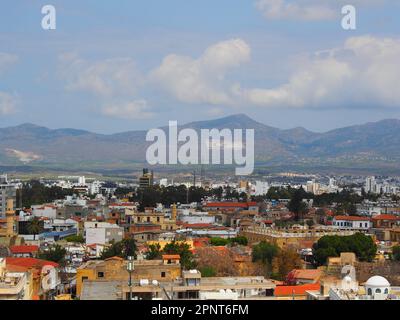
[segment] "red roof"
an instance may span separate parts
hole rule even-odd
[[[10,250],[12,254],[25,253],[34,253],[38,252],[39,248],[38,246],[34,245],[15,245],[10,247]]]
[[[339,220],[350,221],[370,221],[370,218],[366,217],[354,216],[345,216],[340,215],[336,216],[333,218],[337,221]]]
[[[246,208],[250,206],[255,206],[258,204],[255,202],[210,202],[205,205],[205,207],[233,207]]]
[[[162,255],[162,259],[165,260],[180,260],[180,255],[176,255],[170,254],[172,255],[165,254],[167,255]]]
[[[15,258],[7,257],[6,260],[6,265],[11,265],[25,267],[27,268],[38,267],[42,268],[47,265],[57,267],[60,265],[52,261],[42,260],[43,259],[29,258]]]
[[[309,284],[294,286],[276,286],[275,291],[275,296],[284,296],[301,295],[305,295],[306,291],[319,291],[320,289],[320,285],[321,284],[318,283],[314,284]]]
[[[400,218],[396,216],[388,214],[380,214],[382,215],[378,215],[372,218],[374,220],[400,220]]]
[[[209,228],[213,227],[213,224],[205,223],[195,223],[191,224],[187,223],[185,223],[182,225],[186,228]]]

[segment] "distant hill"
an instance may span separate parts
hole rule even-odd
[[[181,128],[192,128],[196,130],[213,128],[246,129],[255,129],[255,146],[256,162],[260,165],[331,166],[339,166],[347,168],[364,166],[400,168],[400,120],[388,120],[337,129],[322,133],[311,132],[301,127],[287,130],[283,130],[262,124],[243,114],[238,114],[218,119],[193,122],[182,126]],[[146,131],[131,131],[108,135],[73,129],[58,129],[54,130],[32,124],[23,124],[18,126],[0,129],[0,166],[11,166],[15,167],[29,165],[45,167],[74,168],[80,168],[88,170],[92,167],[101,168],[125,168],[131,164],[144,164],[146,150],[149,144],[145,141]]]

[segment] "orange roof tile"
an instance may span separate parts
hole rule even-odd
[[[162,259],[165,260],[178,260],[180,259],[180,255],[176,255],[170,254],[172,255],[165,254],[167,255],[162,255]]]
[[[275,289],[275,296],[284,296],[301,295],[305,295],[306,291],[313,291],[320,290],[320,284],[318,283],[316,284],[310,284],[294,286],[277,286]]]
[[[12,265],[30,268],[31,267],[39,267],[41,268],[47,265],[57,267],[60,265],[52,261],[42,260],[43,259],[29,258],[17,258],[7,257],[6,260],[6,265]]]
[[[374,220],[400,220],[400,217],[394,216],[396,215],[384,214],[380,214],[382,215],[378,215],[372,218]]]
[[[10,250],[12,254],[23,253],[33,253],[38,252],[39,248],[38,246],[34,245],[15,245],[10,247]]]
[[[354,216],[348,216],[339,215],[334,217],[334,218],[337,222],[337,220],[352,221],[370,221],[370,218],[366,217]]]

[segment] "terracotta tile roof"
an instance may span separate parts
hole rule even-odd
[[[321,270],[315,269],[293,269],[288,275],[288,280],[289,278],[294,279],[302,279],[313,280],[317,281],[320,278],[321,274]]]
[[[42,268],[47,265],[57,267],[60,265],[52,261],[42,260],[43,259],[29,258],[17,258],[7,257],[6,260],[6,265],[11,265],[25,267],[27,268],[36,267]]]
[[[352,221],[370,221],[370,218],[366,217],[354,216],[348,216],[339,215],[334,217],[334,218],[337,222],[337,220]]]
[[[275,289],[275,296],[284,296],[301,295],[305,295],[306,291],[313,291],[320,290],[320,284],[318,283],[316,284],[310,284],[295,286],[277,286]]]
[[[33,253],[38,252],[39,248],[38,246],[34,245],[15,245],[10,247],[10,250],[12,254],[23,253]]]
[[[384,214],[380,214],[382,215],[378,215],[372,218],[374,220],[391,220],[395,221],[396,220],[400,220],[400,217],[394,216],[396,215]]]
[[[171,255],[165,254],[167,255],[162,255],[162,259],[165,260],[178,260],[180,259],[180,255]]]
[[[255,202],[210,202],[205,205],[205,207],[233,207],[246,208],[250,206],[255,206],[258,204]]]

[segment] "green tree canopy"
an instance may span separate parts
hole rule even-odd
[[[356,254],[357,258],[361,261],[372,261],[376,254],[377,247],[372,238],[362,233],[357,233],[350,236],[324,236],[318,240],[318,242],[314,244],[313,249],[314,259],[317,265],[322,265],[326,263],[328,257],[338,257],[343,252],[352,252]]]
[[[118,242],[112,243],[112,245],[108,248],[103,251],[101,257],[102,260],[116,256],[119,257],[126,259],[129,257],[127,256],[132,256],[136,259],[136,253],[137,249],[136,244],[134,239],[122,239],[124,240]]]
[[[45,250],[39,251],[38,258],[41,259],[55,262],[61,265],[65,263],[65,261],[66,249],[61,246],[57,244],[56,244]]]

